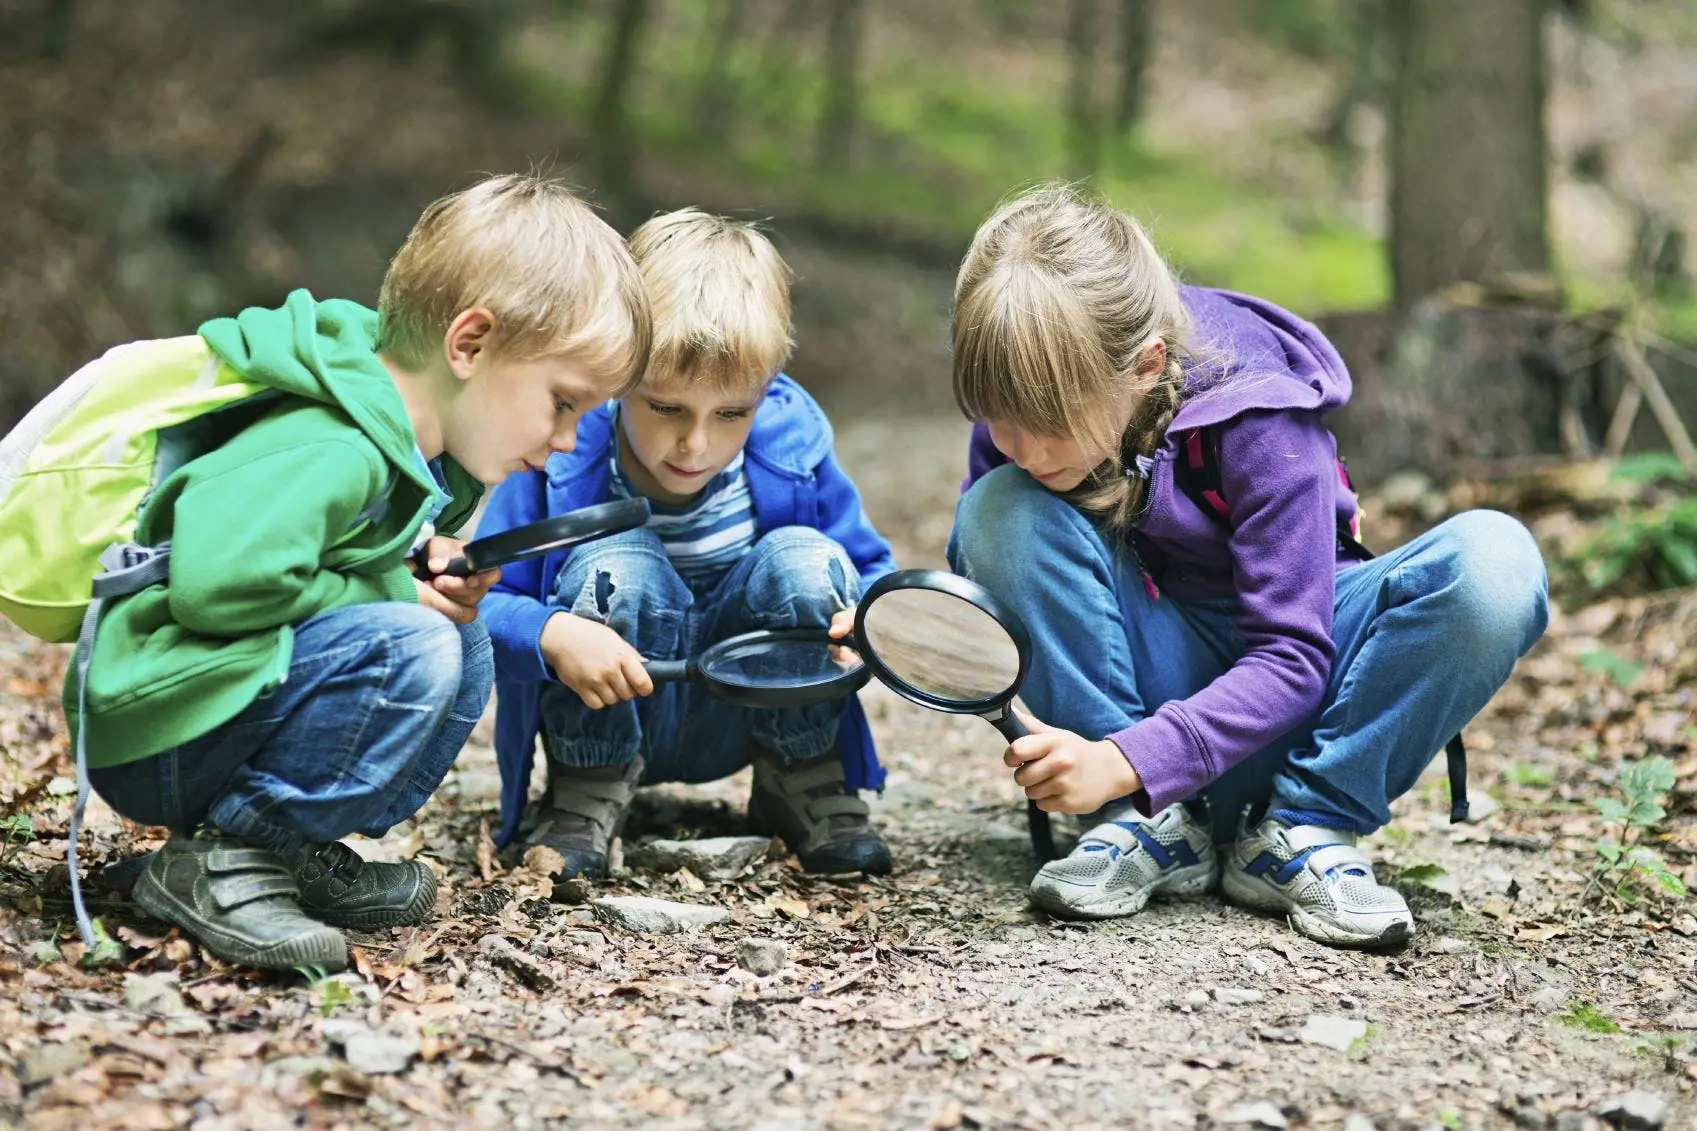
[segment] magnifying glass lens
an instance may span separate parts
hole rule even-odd
[[[1014,638],[995,616],[965,599],[935,589],[893,589],[878,596],[865,610],[862,630],[865,646],[895,679],[932,698],[966,706],[1011,694],[1021,676],[1019,650]]]

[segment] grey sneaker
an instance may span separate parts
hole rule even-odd
[[[434,907],[438,884],[434,874],[423,862],[410,861],[394,863],[366,861],[345,843],[332,842],[321,845],[308,845],[288,860],[300,892],[300,907],[323,923],[345,928],[368,929],[417,924],[426,918]]]
[[[1128,807],[1084,833],[1068,857],[1046,863],[1029,884],[1031,902],[1049,913],[1066,918],[1097,919],[1127,916],[1140,912],[1154,895],[1186,896],[1203,894],[1211,888],[1219,872],[1217,854],[1207,825],[1197,821],[1183,804],[1173,804],[1149,819]]]
[[[1240,837],[1223,872],[1223,891],[1228,898],[1245,906],[1285,914],[1292,928],[1309,938],[1329,945],[1360,947],[1386,946],[1403,942],[1413,935],[1413,919],[1403,896],[1376,881],[1369,857],[1357,847],[1355,833],[1312,826],[1286,826],[1269,817]]]
[[[834,748],[822,756],[786,766],[773,752],[757,751],[753,760],[754,778],[748,809],[749,825],[758,832],[779,835],[809,873],[855,872],[886,875],[893,869],[888,847],[869,822],[869,807],[855,794],[847,792],[840,757]]]
[[[182,928],[220,958],[242,966],[284,970],[314,965],[330,970],[344,969],[348,959],[346,942],[339,931],[307,915],[300,906],[298,882],[281,856],[233,838],[203,833],[199,838],[175,833],[136,880],[132,896],[137,905],[154,917]]]
[[[583,768],[550,763],[548,792],[535,808],[533,820],[522,834],[515,856],[533,846],[544,845],[559,853],[566,862],[554,878],[561,881],[580,875],[588,879],[603,879],[607,871],[607,854],[613,840],[620,834],[643,771],[643,761],[639,756],[627,765]]]

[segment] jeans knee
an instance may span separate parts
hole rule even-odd
[[[1533,536],[1519,520],[1496,510],[1474,510],[1455,516],[1437,528],[1447,557],[1453,564],[1447,588],[1454,611],[1457,629],[1468,632],[1479,646],[1487,646],[1501,642],[1514,642],[1522,652],[1541,635],[1548,621],[1548,584],[1545,562]]]
[[[999,579],[1012,582],[1031,567],[1033,557],[1076,540],[1096,538],[1088,520],[1066,500],[1043,487],[1023,471],[1012,465],[1001,466],[982,476],[959,501],[947,553],[952,568],[996,591]]]
[[[670,562],[662,543],[651,530],[641,528],[603,538],[575,550],[556,580],[554,602],[580,616],[617,627],[635,623],[654,610],[679,608],[690,603],[689,591]]]
[[[746,585],[746,599],[750,609],[764,619],[777,618],[790,620],[798,626],[826,625],[834,612],[857,604],[860,594],[859,574],[846,550],[827,535],[813,528],[793,526],[777,528],[762,536],[749,553],[753,555]]]
[[[492,641],[485,622],[480,618],[459,628],[461,652],[461,698],[474,698],[486,701],[494,682],[496,670]]]
[[[458,626],[433,609],[396,602],[374,605],[368,636],[381,651],[389,670],[384,696],[388,701],[408,705],[447,705],[459,694],[463,671],[461,634]]]

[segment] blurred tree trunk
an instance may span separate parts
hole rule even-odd
[[[1154,24],[1153,14],[1154,0],[1120,0],[1120,72],[1114,122],[1115,132],[1123,137],[1142,119],[1145,97],[1145,75],[1152,52]]]
[[[821,167],[838,168],[850,165],[859,107],[858,81],[865,26],[865,0],[831,0],[826,35],[826,86],[816,145],[816,158]]]
[[[1070,175],[1081,178],[1095,175],[1100,169],[1100,131],[1094,96],[1097,44],[1098,0],[1067,0],[1066,42],[1068,61],[1068,79],[1066,97],[1067,145]]]
[[[1381,63],[1385,14],[1385,0],[1357,0],[1345,13],[1349,31],[1347,73],[1344,83],[1330,109],[1320,135],[1328,149],[1337,157],[1349,159],[1357,156],[1357,142],[1351,131],[1357,109],[1381,102],[1383,71]]]
[[[724,141],[734,101],[730,87],[730,60],[743,33],[747,12],[746,0],[725,0],[699,84],[696,119],[698,130],[707,137],[716,141]]]
[[[1541,26],[1547,0],[1391,0],[1388,16],[1397,65],[1390,99],[1391,263],[1397,307],[1407,309],[1424,296],[1458,281],[1497,283],[1520,273],[1543,273],[1550,267],[1546,228],[1546,149],[1543,113],[1545,82]]]
[[[647,0],[618,0],[603,63],[592,120],[594,150],[601,182],[608,191],[622,195],[629,193],[636,140],[630,125],[629,112],[630,92],[636,72],[641,39],[649,12]]]

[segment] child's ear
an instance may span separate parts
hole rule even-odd
[[[1149,379],[1157,378],[1166,367],[1167,349],[1164,339],[1156,336],[1141,352],[1138,359],[1136,372],[1140,378]]]
[[[460,312],[450,323],[444,337],[445,357],[450,370],[456,378],[465,381],[474,373],[477,357],[488,348],[497,324],[495,316],[487,308],[475,307]]]

